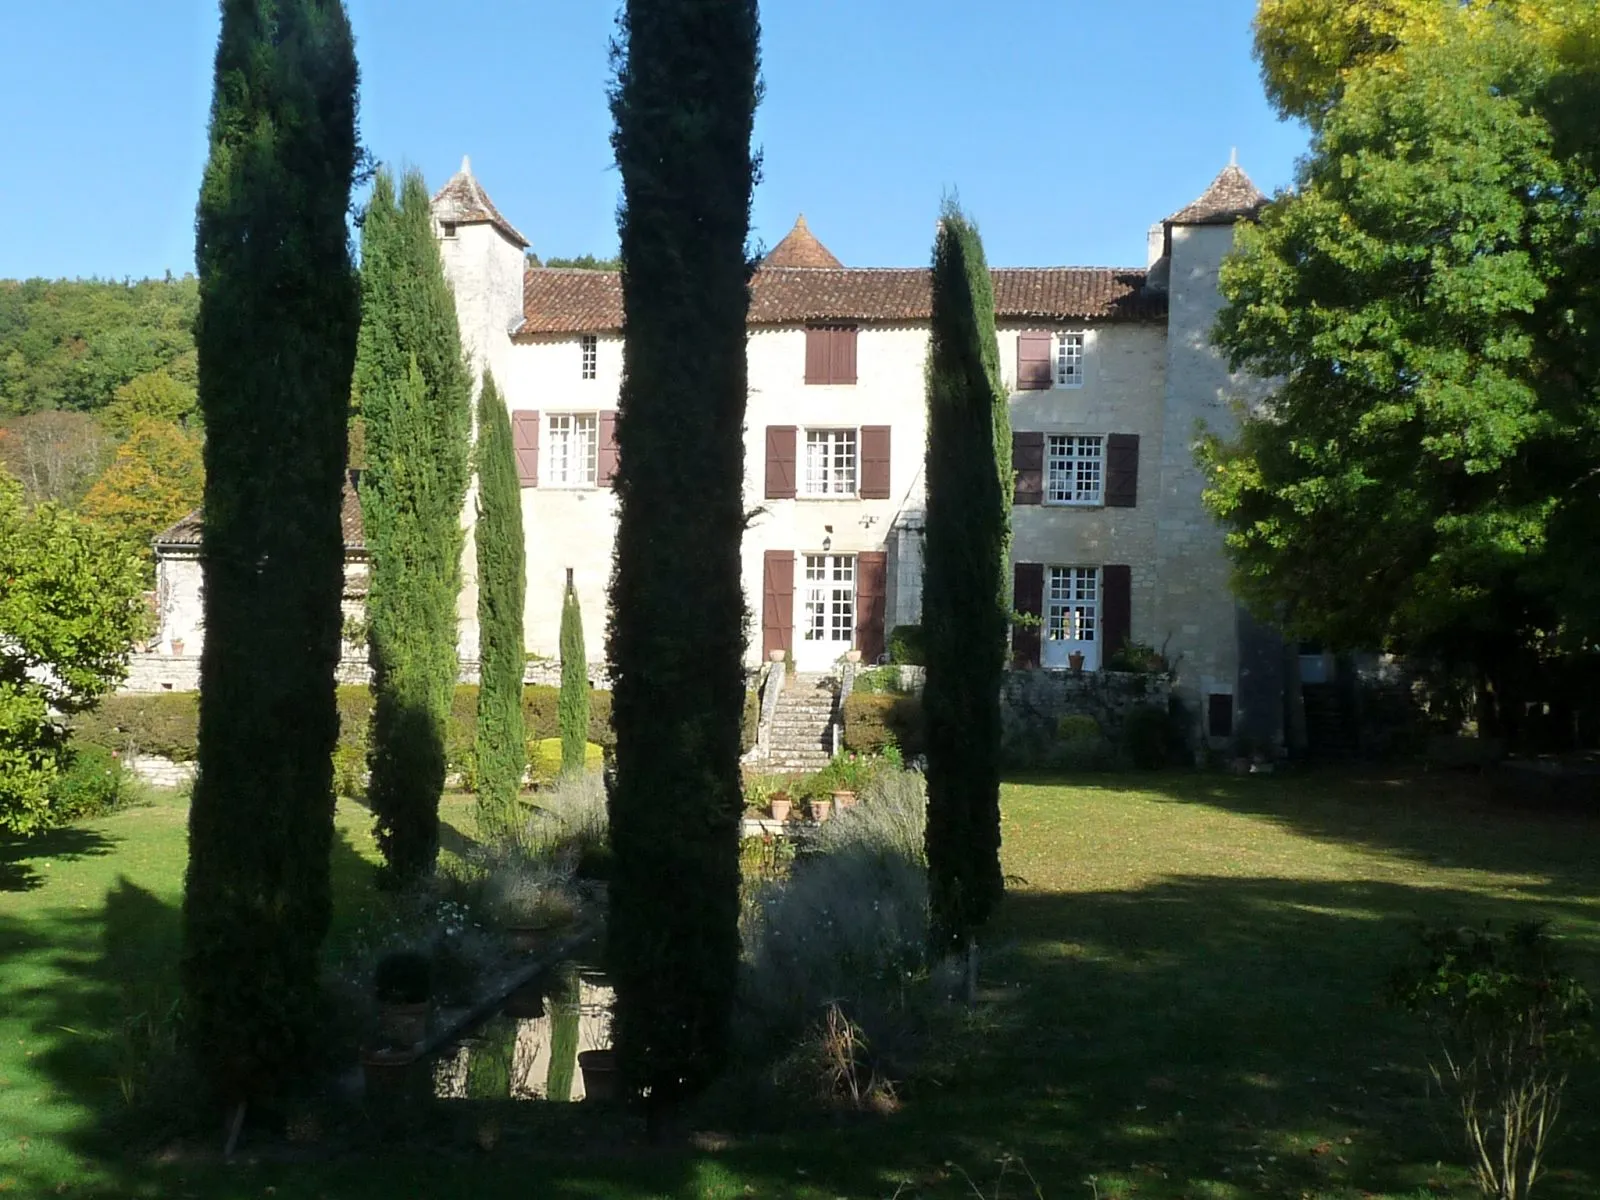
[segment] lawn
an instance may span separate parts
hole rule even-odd
[[[1600,822],[1492,810],[1469,778],[1328,775],[1233,778],[1179,774],[1014,782],[1004,792],[1006,863],[1012,887],[986,951],[985,1001],[950,1076],[906,1091],[904,1110],[890,1117],[747,1131],[731,1123],[693,1150],[651,1151],[580,1110],[527,1105],[495,1113],[504,1127],[492,1150],[444,1131],[371,1157],[328,1160],[315,1149],[227,1166],[188,1152],[113,1154],[99,1118],[123,1107],[115,1023],[170,997],[184,844],[182,806],[169,799],[0,853],[0,1193],[220,1197],[692,1196],[901,1197],[1035,1194],[1015,1169],[1000,1182],[1002,1158],[1022,1159],[1046,1196],[1235,1200],[1258,1195],[1336,1200],[1466,1195],[1454,1131],[1431,1120],[1418,1032],[1380,1003],[1384,980],[1418,922],[1551,919],[1583,974],[1600,984]],[[1600,1090],[1591,1085],[1568,1101],[1566,1129],[1539,1195],[1561,1200],[1600,1195]],[[335,864],[341,930],[372,900],[372,847],[363,810],[341,805]],[[467,812],[455,801],[449,811],[465,829]]]

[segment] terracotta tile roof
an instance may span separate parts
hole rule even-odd
[[[358,491],[360,471],[349,471],[342,493],[340,518],[346,552],[365,552],[364,528]],[[151,544],[157,548],[198,547],[202,541],[202,523],[201,510],[197,508],[154,537]]]
[[[437,221],[459,225],[488,223],[523,248],[528,248],[529,241],[501,215],[471,172],[470,160],[464,156],[461,168],[432,199],[432,211]]]
[[[1198,199],[1167,219],[1168,225],[1197,225],[1232,224],[1241,219],[1254,218],[1268,202],[1268,197],[1260,191],[1236,163],[1229,163]]]
[[[762,269],[775,268],[840,268],[844,265],[811,233],[802,213],[790,232],[763,258]]]
[[[922,268],[801,268],[764,266],[753,274],[749,321],[753,325],[778,325],[840,320],[893,323],[927,322],[931,314],[930,273]],[[1142,268],[1002,268],[992,271],[999,320],[1152,320],[1166,315],[1167,295],[1144,288],[1146,273]],[[536,268],[525,274],[524,319],[516,334],[620,331],[623,315],[620,276],[615,272]]]

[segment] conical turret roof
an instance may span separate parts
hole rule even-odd
[[[1199,225],[1232,224],[1241,219],[1253,219],[1268,202],[1268,197],[1257,188],[1236,162],[1230,162],[1198,199],[1167,219],[1168,225]]]
[[[464,156],[460,169],[433,198],[432,208],[435,219],[441,222],[459,225],[488,223],[521,248],[528,248],[529,241],[501,215],[472,173],[469,158]]]
[[[798,218],[793,228],[768,254],[762,262],[763,267],[786,268],[823,268],[840,269],[843,265],[811,232],[802,213]]]

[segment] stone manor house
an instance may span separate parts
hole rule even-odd
[[[1199,429],[1230,430],[1237,402],[1259,400],[1259,382],[1231,375],[1208,335],[1221,304],[1217,275],[1238,221],[1252,218],[1267,198],[1231,163],[1198,199],[1151,227],[1145,266],[996,268],[993,272],[1000,356],[1015,440],[1014,577],[1016,607],[1041,619],[1014,636],[1015,666],[1066,669],[1074,653],[1094,672],[1129,638],[1159,648],[1177,668],[1177,689],[1214,743],[1241,731],[1272,742],[1281,738],[1284,644],[1234,602],[1219,530],[1204,511],[1193,449]],[[923,371],[929,337],[930,281],[928,270],[844,266],[801,220],[762,262],[751,283],[745,499],[757,515],[744,539],[743,582],[754,618],[749,663],[786,650],[802,672],[824,671],[852,648],[870,662],[884,652],[888,631],[920,620],[926,421]],[[525,267],[526,238],[501,215],[465,162],[434,199],[435,224],[472,368],[492,370],[512,416],[528,544],[526,635],[530,653],[555,657],[564,584],[572,577],[583,606],[591,662],[600,663],[616,517],[614,424],[623,360],[622,296],[617,272]],[[158,537],[160,637],[129,685],[164,686],[200,648],[197,528],[191,518]],[[476,586],[470,527],[460,602],[460,652],[469,674],[477,661]],[[366,574],[357,503],[347,495],[347,612],[358,613]]]

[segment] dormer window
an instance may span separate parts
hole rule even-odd
[[[581,380],[593,380],[597,378],[598,342],[598,335],[590,334],[580,335],[581,369]]]
[[[457,234],[457,226],[455,222],[441,222],[442,233],[442,237],[446,239],[454,239]]]

